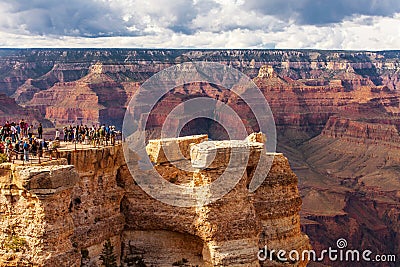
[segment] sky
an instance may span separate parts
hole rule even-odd
[[[0,0],[0,47],[22,48],[29,47],[60,47],[77,48],[81,47],[114,48],[199,48],[296,49],[395,50],[400,49],[400,0],[210,0],[58,0]]]

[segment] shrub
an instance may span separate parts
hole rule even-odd
[[[114,253],[114,248],[110,240],[108,240],[104,243],[102,252],[100,256],[100,260],[102,261],[102,265],[106,267],[117,267],[116,257]]]
[[[6,154],[2,153],[0,153],[0,164],[8,161],[8,158]]]
[[[5,248],[12,251],[17,252],[23,251],[27,243],[25,239],[21,237],[13,235],[14,236],[8,237],[4,245]]]

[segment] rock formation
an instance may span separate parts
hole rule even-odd
[[[169,140],[180,148],[186,156],[198,165],[210,146],[217,147],[217,157],[208,168],[195,168],[182,184],[196,186],[208,184],[220,175],[229,159],[225,153],[231,149],[250,149],[252,156],[242,177],[231,191],[221,199],[208,205],[186,208],[164,204],[146,194],[134,181],[135,176],[145,174],[138,169],[132,179],[124,159],[121,146],[73,151],[60,151],[63,159],[40,166],[18,166],[10,164],[1,165],[1,236],[1,263],[7,266],[26,266],[30,263],[36,266],[98,266],[103,243],[110,239],[122,266],[134,266],[139,263],[148,265],[165,266],[184,264],[194,266],[305,266],[307,261],[285,263],[274,260],[258,262],[257,252],[266,245],[269,249],[302,250],[310,248],[308,237],[301,233],[299,211],[302,203],[297,189],[297,177],[291,170],[287,159],[280,154],[264,154],[263,144],[255,141],[263,141],[262,136],[255,135],[245,141],[209,141],[195,137],[193,141],[199,140],[198,145],[190,145],[190,137]],[[166,179],[174,183],[179,183],[172,162],[166,161],[157,145],[157,141],[152,141],[152,149],[148,150],[158,172]],[[259,189],[251,194],[247,189],[257,159],[261,158],[261,167],[266,157],[274,158],[271,169]],[[129,164],[134,164],[138,157],[133,154],[129,157]]]

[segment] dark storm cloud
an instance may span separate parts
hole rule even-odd
[[[0,18],[0,27],[6,30],[19,32],[23,31],[30,34],[41,35],[79,36],[86,37],[112,36],[121,35],[134,35],[135,33],[127,29],[127,25],[120,15],[108,5],[103,2],[88,0],[75,0],[63,1],[41,0],[19,0],[15,1],[0,1],[1,9],[4,18]]]
[[[342,22],[345,18],[357,15],[382,16],[391,16],[395,13],[400,11],[400,0],[268,0],[264,1],[256,0],[249,0],[245,2],[244,7],[248,10],[252,10],[267,15],[271,15],[286,20],[292,19],[298,24],[321,25]]]
[[[149,10],[145,10],[144,13],[152,14],[151,15],[154,21],[161,21],[163,22],[162,26],[171,30],[174,32],[179,33],[190,35],[194,34],[198,29],[192,26],[192,21],[198,16],[204,16],[209,12],[211,8],[220,7],[219,4],[212,0],[191,1],[185,0],[146,0],[153,6],[160,5],[164,5],[163,9],[155,11]],[[174,19],[172,20],[167,18],[172,16]]]

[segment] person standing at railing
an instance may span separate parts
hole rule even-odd
[[[1,126],[0,127],[0,141],[2,142],[5,140],[5,136],[4,138],[5,134],[5,127]]]
[[[29,154],[30,144],[29,146],[28,140],[25,140],[23,145],[24,159],[25,162],[29,162]]]
[[[16,127],[15,128],[15,124],[14,121],[11,125],[11,138],[13,143],[15,143],[18,139],[18,131]]]
[[[33,129],[34,131],[33,126],[34,125],[30,125],[27,129],[27,133],[29,138],[32,138],[33,134]]]
[[[13,148],[11,137],[7,137],[5,141],[5,152],[7,156],[7,159],[10,160],[11,158],[11,152]]]
[[[24,119],[21,119],[19,123],[19,125],[21,133],[21,138],[25,137],[26,136],[25,127],[25,123]]]
[[[15,139],[20,140],[21,136],[22,136],[21,132],[21,128],[19,124],[20,123],[16,123],[16,126],[15,127],[17,131],[17,136],[16,134],[17,138]]]
[[[58,140],[56,141],[60,140],[60,132],[57,128],[56,130],[55,135],[55,140]]]
[[[78,137],[79,133],[78,128],[76,125],[74,128],[73,126],[73,138],[74,142],[78,142]]]
[[[42,139],[43,129],[43,127],[41,123],[40,122],[37,130],[38,134],[38,139]]]
[[[32,140],[31,147],[31,151],[33,156],[36,156],[37,154],[38,144],[36,140]]]
[[[42,142],[39,141],[37,145],[38,155],[39,159],[43,157],[43,149]]]

